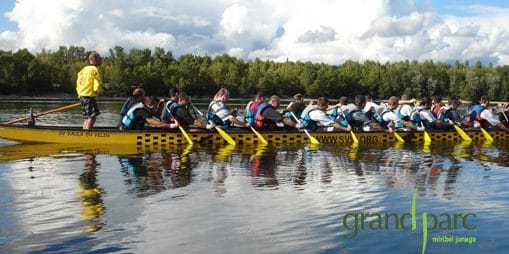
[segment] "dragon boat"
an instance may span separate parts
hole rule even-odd
[[[76,126],[36,126],[0,124],[0,138],[12,141],[29,144],[43,143],[100,145],[104,144],[115,145],[128,145],[136,147],[159,147],[164,148],[187,143],[186,138],[178,129],[170,131],[157,129],[134,131],[120,131],[113,127],[98,127],[91,130],[84,130]],[[309,137],[303,131],[271,131],[259,133],[271,144],[278,144],[285,143],[296,144],[309,142]],[[360,144],[381,144],[398,142],[394,134],[385,132],[354,132]],[[311,132],[311,136],[317,139],[320,143],[337,144],[348,144],[353,142],[353,138],[350,132]],[[193,143],[204,144],[222,144],[226,142],[222,135],[214,130],[210,131],[201,131],[191,130],[187,132]],[[226,130],[229,136],[238,144],[259,144],[259,139],[251,130]],[[450,131],[427,131],[433,142],[456,142],[464,140],[455,130]],[[407,142],[424,142],[424,132],[397,132]],[[486,134],[479,130],[468,130],[464,132],[474,141],[482,141],[486,139]],[[503,131],[488,131],[494,140],[509,140],[509,132]]]

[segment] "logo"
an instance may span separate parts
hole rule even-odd
[[[374,212],[360,213],[348,213],[344,215],[342,221],[343,227],[347,232],[343,237],[351,239],[355,239],[361,230],[402,230],[415,231],[417,228],[418,218],[416,208],[417,188],[413,194],[410,212],[401,214],[395,213],[387,213],[383,214]],[[421,254],[425,253],[428,241],[428,234],[436,230],[457,230],[462,228],[469,231],[475,230],[476,226],[473,223],[472,219],[476,217],[476,213],[442,213],[438,214],[426,212],[421,212],[420,219],[422,226],[422,247]],[[469,244],[475,243],[478,238],[470,236],[444,235],[432,236],[432,243]]]

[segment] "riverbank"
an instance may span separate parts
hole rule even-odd
[[[0,101],[25,101],[44,102],[75,101],[79,101],[75,94],[71,94],[60,93],[58,94],[52,94],[36,96],[30,96],[13,94],[9,95],[0,95]],[[121,102],[125,101],[128,97],[119,97],[99,96],[97,101],[106,102]],[[230,98],[229,101],[234,104],[247,102],[253,98]],[[206,102],[208,103],[213,98],[203,97],[193,97],[193,101],[202,103]],[[282,98],[281,101],[283,103],[290,103],[291,99]],[[160,96],[156,96],[157,98],[162,97]]]
[[[78,99],[75,94],[55,93],[57,94],[52,94],[33,96],[20,95],[16,94],[6,95],[0,95],[0,100],[3,101],[56,101],[54,102],[61,101],[77,101]],[[109,101],[114,102],[119,101],[123,101],[127,98],[117,97],[101,97],[103,96],[99,97],[102,101]]]

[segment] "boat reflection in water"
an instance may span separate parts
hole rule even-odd
[[[225,145],[221,146],[179,146],[169,150],[142,150],[125,146],[91,146],[48,144],[40,145],[17,145],[0,147],[0,161],[9,161],[43,157],[84,156],[84,168],[79,180],[85,203],[90,203],[90,197],[100,201],[101,189],[97,184],[97,168],[100,164],[96,159],[97,155],[110,155],[117,156],[121,171],[124,173],[126,185],[132,186],[130,190],[140,196],[149,195],[163,191],[187,186],[195,180],[194,170],[209,170],[209,178],[214,184],[214,189],[220,196],[226,192],[225,179],[234,171],[250,177],[249,183],[253,186],[272,189],[281,184],[290,184],[296,186],[301,186],[318,177],[322,183],[331,183],[336,175],[346,174],[357,174],[359,183],[364,183],[365,176],[377,174],[381,175],[386,185],[392,187],[398,186],[429,185],[439,184],[438,178],[445,173],[454,179],[460,172],[462,161],[474,161],[482,166],[496,165],[509,166],[506,149],[470,143],[432,145],[428,151],[411,145],[390,147],[373,145],[351,146],[322,145],[318,147],[309,145],[283,146],[246,145],[240,146]],[[449,183],[455,181],[450,178]],[[98,207],[98,214],[102,213]]]
[[[407,211],[413,190],[418,186],[421,205],[431,204],[441,208],[445,204],[461,211],[491,212],[497,215],[506,213],[483,192],[487,189],[494,195],[504,195],[504,185],[487,184],[481,180],[501,181],[505,175],[494,169],[507,168],[509,164],[508,144],[485,145],[476,143],[438,143],[424,149],[419,145],[405,144],[384,145],[283,145],[279,146],[267,145],[199,145],[141,149],[129,146],[33,145],[14,145],[0,146],[1,193],[13,193],[7,206],[16,208],[7,211],[2,223],[10,226],[13,237],[8,239],[3,248],[19,252],[48,251],[66,244],[76,252],[119,250],[138,252],[149,245],[163,246],[178,251],[205,252],[216,242],[224,246],[210,251],[214,253],[229,252],[255,252],[261,244],[270,252],[276,253],[303,249],[316,252],[317,240],[326,250],[339,250],[352,243],[338,236],[342,214],[350,212],[373,211]],[[467,199],[461,194],[473,187],[483,191],[473,192]],[[287,241],[296,235],[309,241]],[[398,242],[410,242],[406,236],[399,236]],[[125,239],[143,239],[126,245]],[[385,249],[394,249],[391,241],[387,243]],[[265,243],[285,243],[284,247]],[[108,238],[108,246],[100,244]],[[14,224],[6,218],[16,218]],[[94,249],[88,246],[107,246]],[[43,197],[32,195],[40,192]],[[88,237],[86,241],[76,238]],[[483,204],[482,211],[477,204]],[[253,237],[257,241],[247,241]]]

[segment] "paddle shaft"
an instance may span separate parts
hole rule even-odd
[[[250,128],[255,135],[256,135],[260,142],[260,144],[267,145],[268,143],[268,142],[258,131],[257,132],[253,126],[250,126]],[[243,116],[239,113],[238,115],[241,117]]]
[[[198,113],[202,118],[204,115],[201,111],[194,106],[195,105],[191,103],[192,108],[193,106],[194,111]]]
[[[50,110],[33,115],[34,118],[37,117],[52,113],[68,109],[81,105],[81,103],[77,103],[73,104]],[[4,124],[11,124],[28,120],[28,117],[23,117],[25,118],[20,118],[9,121]]]
[[[260,143],[265,145],[269,143],[268,142],[259,132],[257,132],[252,126],[250,127],[253,132],[257,137],[259,139]]]
[[[190,137],[183,127],[179,125],[178,127],[184,137],[188,143],[188,144],[192,145],[193,143],[192,139]],[[177,123],[178,125],[178,122],[179,121],[175,120]]]
[[[352,137],[353,143],[355,144],[359,143],[359,142],[354,132],[353,131],[352,129],[350,132],[350,133]],[[346,121],[347,121],[347,118],[343,110],[341,108],[341,113]]]
[[[509,120],[506,114],[506,111],[502,111],[502,115],[503,115],[507,123],[508,121],[509,123]]]
[[[229,144],[232,145],[236,145],[236,141],[225,131],[218,126],[215,126],[216,131],[217,131],[222,138]],[[209,122],[211,124],[213,123],[210,119]]]
[[[312,137],[306,128],[304,126],[304,131],[307,136],[308,136],[311,141],[311,143],[316,144],[320,143],[319,142],[316,138]],[[302,124],[301,122],[296,116],[293,112],[294,111],[289,111],[295,120],[300,124]]]

